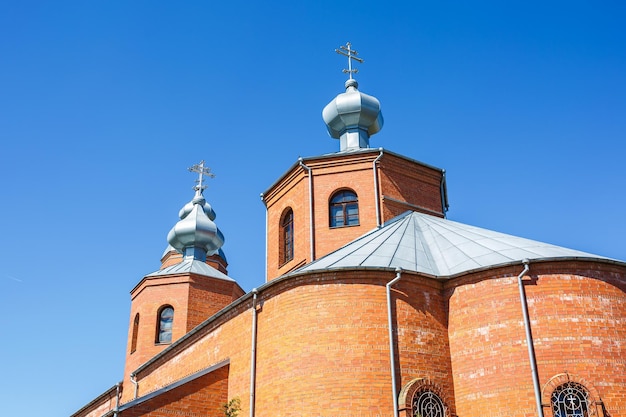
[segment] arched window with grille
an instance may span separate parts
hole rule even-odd
[[[157,320],[157,332],[156,343],[161,344],[168,344],[172,342],[172,331],[174,315],[174,310],[172,306],[167,305],[163,306],[159,309]]]
[[[292,208],[286,208],[283,213],[280,220],[279,254],[279,264],[282,265],[292,260],[294,256],[294,217]]]
[[[427,388],[425,389],[421,389],[415,392],[412,401],[412,415],[418,417],[443,417],[447,416],[446,412],[446,408],[441,398],[433,391]]]
[[[551,394],[551,405],[554,417],[588,417],[590,410],[589,392],[582,384],[572,381],[568,381],[558,386]]]
[[[131,345],[130,352],[131,354],[136,351],[137,346],[137,342],[139,325],[140,316],[138,312],[136,314],[133,321],[133,325],[131,339]]]
[[[335,192],[330,199],[329,207],[330,227],[337,227],[354,226],[359,225],[359,218],[358,199],[357,195],[354,191],[347,189],[346,189]]]

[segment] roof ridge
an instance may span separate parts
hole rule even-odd
[[[524,259],[543,260],[582,259],[626,263],[608,258],[531,239],[495,231],[415,211],[407,211],[336,250],[298,269],[291,273],[326,269],[370,267],[375,268],[399,267],[403,269],[439,277],[450,277],[477,270],[510,264]]]
[[[415,241],[419,243],[423,250],[426,256],[428,263],[435,274],[433,275],[440,275],[442,271],[439,265],[436,261],[432,251],[431,245],[426,244],[425,239],[421,239],[420,236],[426,238],[425,233],[428,232],[430,236],[434,241],[434,239],[432,235],[433,233],[427,218],[420,216],[418,212],[414,212],[415,215],[411,216],[416,224],[417,228],[421,235],[416,232]],[[417,266],[418,257],[417,254],[417,245],[416,247],[416,268]],[[425,229],[423,226],[423,224],[427,226]]]

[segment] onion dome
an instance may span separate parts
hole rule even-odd
[[[343,151],[364,148],[369,148],[369,140],[370,136],[380,131],[383,125],[383,119],[379,101],[374,97],[358,91],[358,82],[351,76],[358,71],[352,68],[352,59],[362,63],[364,61],[356,56],[357,52],[351,49],[351,44],[345,45],[335,51],[340,54],[348,57],[349,69],[343,71],[350,74],[350,78],[345,83],[346,92],[340,94],[323,109],[322,116],[331,137],[340,139],[340,150]]]
[[[215,218],[215,213],[211,207],[206,201],[202,193],[206,187],[202,185],[203,179],[203,174],[207,174],[211,171],[204,167],[204,160],[199,164],[189,169],[195,172],[199,172],[200,176],[198,183],[194,188],[196,192],[193,199],[182,208],[179,213],[181,220],[175,224],[168,234],[167,238],[169,243],[173,248],[182,253],[185,259],[194,259],[205,261],[207,256],[217,253],[224,242],[224,236],[213,221]]]
[[[216,215],[210,204],[205,200],[203,194],[198,195],[194,196],[194,199],[185,205],[179,212],[179,218],[183,219],[191,212],[195,205],[201,205],[202,209],[205,213],[211,220],[215,220]]]

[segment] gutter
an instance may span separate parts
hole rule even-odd
[[[118,412],[122,412],[145,402],[167,392],[175,389],[198,378],[208,374],[214,371],[230,364],[229,358],[224,360],[196,373],[158,389],[138,398],[137,397],[131,401],[126,403],[119,407]]]
[[[116,403],[113,416],[117,417],[119,412],[120,394],[121,383],[119,381],[116,385]]]
[[[255,398],[256,390],[255,392],[256,370],[256,354],[257,332],[257,323],[258,319],[257,306],[257,299],[258,291],[256,287],[251,291],[253,295],[252,304],[252,313],[251,350],[250,356],[251,360],[250,369],[250,417],[254,417],[255,413]]]
[[[534,345],[530,325],[527,301],[523,284],[522,278],[529,270],[529,262],[528,258],[523,260],[524,267],[523,271],[519,274],[517,278],[524,323],[529,359],[531,370],[535,397],[537,409],[537,415],[540,417],[544,417],[541,399],[541,393],[538,376],[535,352],[534,351]]]
[[[448,200],[447,195],[446,176],[446,173],[445,168],[441,170],[442,175],[440,185],[440,189],[442,208],[442,212],[444,216],[444,218],[447,218],[447,212],[449,208]]]
[[[391,372],[393,403],[393,416],[398,417],[398,399],[396,383],[395,361],[394,338],[393,320],[391,302],[391,286],[393,285],[401,279],[401,268],[397,267],[396,270],[396,277],[386,284],[387,309],[388,321],[389,343],[390,362]]]
[[[134,395],[133,399],[137,399],[138,395],[138,382],[136,379],[136,373],[134,372],[130,374],[130,382],[134,384]]]

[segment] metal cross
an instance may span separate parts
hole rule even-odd
[[[210,178],[214,178],[215,176],[211,171],[209,167],[204,167],[204,160],[201,160],[200,164],[196,164],[187,169],[191,172],[195,172],[200,175],[196,181],[197,185],[192,188],[195,190],[200,192],[207,188],[204,184],[204,177],[205,175]]]
[[[351,80],[352,78],[352,74],[358,72],[358,69],[352,69],[352,59],[360,63],[363,63],[363,59],[357,57],[358,53],[356,50],[351,49],[351,43],[347,42],[345,46],[340,46],[340,48],[334,50],[339,54],[348,57],[348,69],[343,69],[343,73],[348,73]]]

